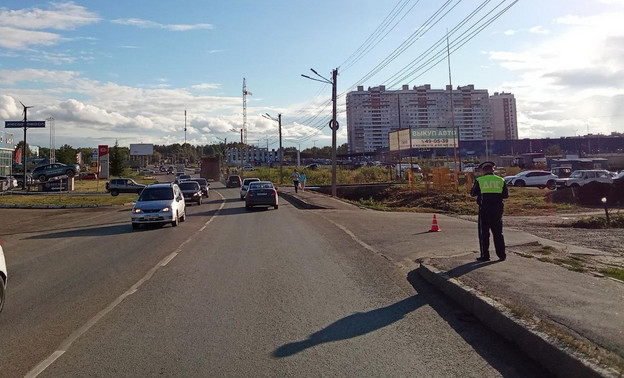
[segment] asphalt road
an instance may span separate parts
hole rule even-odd
[[[411,272],[360,244],[357,233],[349,238],[346,227],[340,227],[340,210],[333,210],[330,223],[323,211],[299,210],[282,200],[279,209],[246,211],[236,189],[224,189],[213,183],[209,202],[188,208],[189,218],[178,227],[149,227],[133,233],[129,221],[129,207],[88,210],[20,210],[0,209],[0,230],[9,270],[8,300],[0,319],[1,349],[0,376],[15,377],[27,375],[45,377],[74,376],[406,376],[545,376],[542,370],[463,311],[451,305]],[[342,217],[359,217],[367,230],[378,220],[374,212],[347,210]]]

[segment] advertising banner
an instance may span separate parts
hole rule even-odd
[[[99,171],[100,172],[99,177],[105,179],[109,178],[109,145],[98,145],[98,152],[99,156],[98,161],[100,166]]]
[[[457,138],[454,138],[453,128],[420,128],[418,129],[412,129],[412,144],[413,148],[450,148],[457,147]]]

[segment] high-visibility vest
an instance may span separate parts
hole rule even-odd
[[[476,178],[479,183],[479,187],[482,194],[490,193],[499,194],[503,192],[504,180],[503,178],[492,174],[489,174]]]

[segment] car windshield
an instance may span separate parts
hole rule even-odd
[[[583,172],[579,171],[576,171],[571,174],[570,178],[581,178],[583,176]]]
[[[250,190],[255,189],[272,189],[273,187],[271,183],[266,183],[254,182],[250,184],[249,188]]]
[[[191,182],[183,182],[179,184],[180,189],[185,190],[199,190],[199,184],[193,181]]]
[[[173,193],[173,189],[166,187],[164,188],[147,188],[143,190],[138,200],[139,201],[152,201],[167,200],[171,200],[174,198]]]

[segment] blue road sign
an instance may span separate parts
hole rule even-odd
[[[24,122],[22,121],[5,121],[5,128],[23,128],[24,126]],[[29,128],[45,128],[45,121],[27,121],[26,123],[26,127]]]

